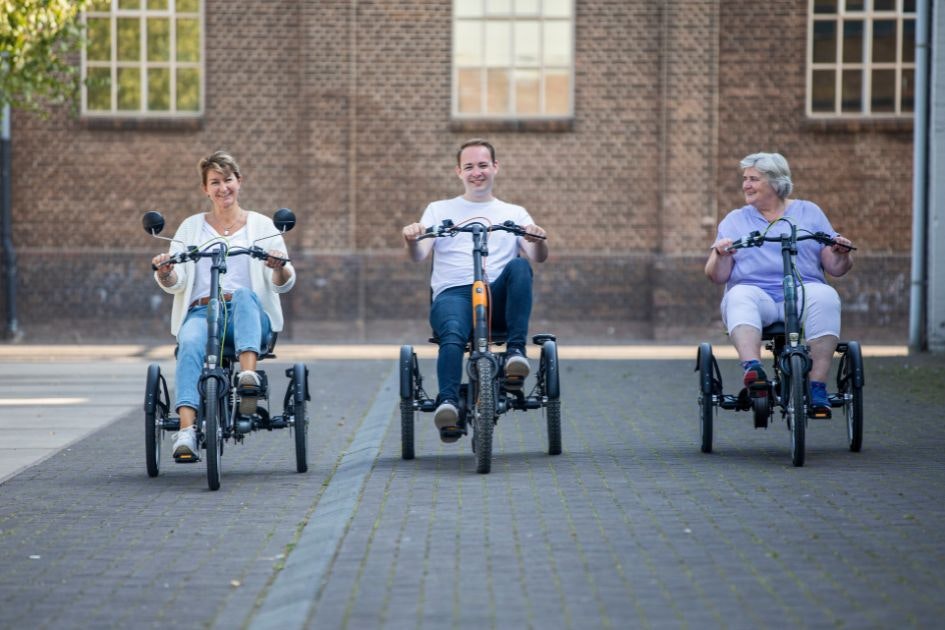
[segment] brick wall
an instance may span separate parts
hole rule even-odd
[[[698,337],[719,329],[717,307],[720,291],[701,275],[705,252],[723,213],[742,204],[737,161],[750,152],[776,149],[789,157],[798,195],[821,204],[837,227],[860,244],[857,269],[837,284],[844,296],[845,322],[870,335],[906,338],[911,195],[911,129],[814,125],[804,120],[804,60],[807,0],[774,0],[763,4],[717,1],[583,0],[576,5],[575,120],[566,130],[526,131],[450,123],[450,0],[206,2],[206,115],[198,125],[124,126],[90,125],[58,109],[45,118],[16,111],[13,119],[14,235],[19,261],[18,306],[21,326],[30,336],[75,338],[166,337],[171,300],[149,279],[148,260],[165,246],[142,233],[139,216],[151,208],[164,212],[171,232],[184,217],[206,207],[194,164],[216,147],[232,151],[244,169],[243,206],[270,213],[281,205],[296,209],[300,223],[287,239],[300,272],[299,286],[284,302],[291,321],[287,335],[302,338],[383,321],[422,322],[426,318],[428,264],[412,265],[401,255],[400,226],[418,219],[427,202],[462,192],[452,169],[454,149],[470,135],[487,135],[499,150],[498,196],[526,206],[551,235],[552,256],[537,272],[535,320],[569,330],[618,328],[628,335],[663,340]]]

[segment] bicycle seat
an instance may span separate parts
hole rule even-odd
[[[762,331],[762,340],[771,340],[778,336],[783,336],[785,333],[785,326],[784,322],[776,322],[768,326],[765,326]]]

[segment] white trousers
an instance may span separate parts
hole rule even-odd
[[[776,302],[761,288],[750,285],[736,285],[727,291],[721,303],[721,315],[729,334],[739,325],[748,325],[760,330],[764,327],[784,319],[784,301]],[[797,286],[798,310],[803,306],[803,323],[806,339],[810,340],[829,335],[840,337],[841,306],[839,295],[833,287],[819,283],[806,283],[803,287]]]

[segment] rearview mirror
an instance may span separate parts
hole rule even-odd
[[[147,211],[142,218],[142,225],[145,231],[152,236],[158,234],[163,230],[165,223],[163,216],[158,211]]]
[[[281,208],[274,214],[273,221],[277,229],[281,232],[286,232],[292,229],[295,224],[295,215],[289,208]]]

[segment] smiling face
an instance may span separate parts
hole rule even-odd
[[[465,191],[464,198],[470,201],[486,201],[491,200],[495,177],[498,171],[498,164],[492,160],[491,154],[487,146],[477,145],[465,147],[460,155],[459,164],[456,168],[457,176],[462,180]]]
[[[227,211],[238,205],[238,196],[242,180],[232,172],[213,169],[207,169],[203,188],[213,204],[216,210]]]
[[[767,177],[754,167],[749,167],[743,170],[743,177],[742,188],[746,203],[760,210],[766,210],[777,206],[779,200],[778,196],[768,181]]]

